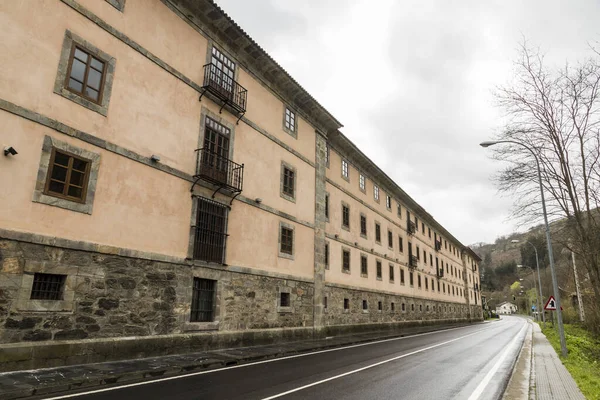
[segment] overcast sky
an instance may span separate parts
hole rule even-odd
[[[503,165],[488,158],[489,152],[477,145],[490,138],[501,128],[500,111],[494,107],[493,88],[510,80],[518,46],[523,37],[544,51],[550,64],[558,66],[589,56],[588,43],[600,40],[600,4],[595,0],[461,1],[391,0],[217,0],[219,5],[314,97],[344,125],[341,131],[458,239],[464,244],[494,241],[496,237],[513,232],[517,223],[508,219],[512,198],[499,196],[490,177]]]

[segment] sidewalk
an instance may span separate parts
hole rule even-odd
[[[541,331],[539,325],[534,323],[533,326],[533,363],[532,374],[534,374],[535,390],[530,392],[536,394],[532,399],[548,400],[552,399],[565,400],[569,399],[578,400],[585,400],[575,381],[560,360],[556,352]]]
[[[23,398],[35,395],[57,395],[62,392],[119,383],[130,383],[160,377],[172,376],[193,371],[227,366],[245,362],[256,361],[355,344],[440,330],[465,325],[463,324],[408,328],[398,332],[374,332],[322,339],[283,343],[262,346],[228,349],[169,356],[81,365],[26,371],[0,373],[0,399],[5,400]]]

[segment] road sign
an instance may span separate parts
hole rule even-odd
[[[544,307],[544,310],[555,311],[556,309],[556,302],[554,297],[552,296],[550,296]],[[561,310],[563,310],[562,306],[561,305]]]

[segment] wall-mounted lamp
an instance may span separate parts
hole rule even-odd
[[[15,149],[15,148],[11,146],[8,146],[4,148],[4,155],[7,156],[10,154],[11,155],[17,155],[18,153]]]
[[[159,162],[161,160],[160,156],[153,154],[152,154],[150,159],[151,159],[152,162]]]
[[[263,200],[260,198],[255,198],[255,202],[258,204],[262,203]]]

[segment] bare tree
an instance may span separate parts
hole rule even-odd
[[[547,199],[548,216],[551,220],[566,219],[562,237],[569,238],[563,243],[578,255],[590,276],[596,304],[600,302],[600,217],[598,210],[600,203],[600,54],[591,49],[592,56],[576,64],[553,70],[544,64],[544,58],[538,49],[531,49],[525,41],[521,46],[519,59],[515,63],[514,81],[498,89],[495,95],[499,105],[505,113],[506,122],[496,140],[511,140],[523,143],[535,150],[540,160],[543,184]],[[535,160],[528,151],[517,145],[503,145],[494,148],[494,158],[511,162],[496,178],[500,190],[517,196],[513,215],[524,223],[541,222],[542,212]]]

